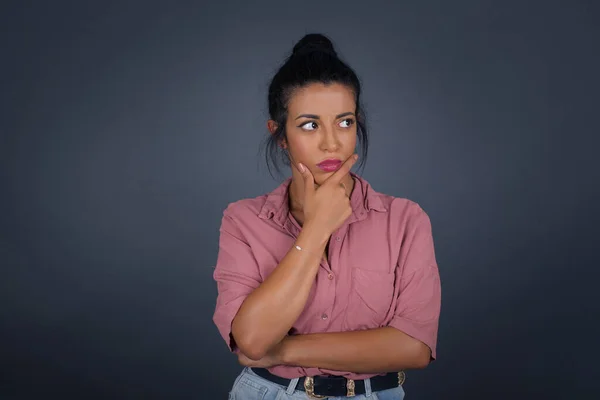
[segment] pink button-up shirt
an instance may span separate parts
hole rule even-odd
[[[432,357],[436,359],[436,346],[441,297],[440,279],[435,256],[430,220],[418,204],[406,199],[393,197],[376,192],[363,178],[351,173],[355,183],[351,198],[353,213],[331,237],[327,262],[323,259],[304,309],[290,331],[289,335],[362,330],[389,326],[393,327],[425,343],[432,350]],[[231,332],[232,321],[246,297],[263,282],[276,267],[293,245],[301,229],[288,207],[288,190],[290,177],[271,193],[251,199],[244,199],[229,205],[224,212],[220,231],[219,250],[214,275],[219,290],[213,320],[231,351],[237,351]],[[277,366],[269,369],[272,373],[285,378],[321,375],[342,375],[351,379],[363,379],[376,375],[289,366]]]

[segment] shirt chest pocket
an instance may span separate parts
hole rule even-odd
[[[394,281],[395,275],[386,271],[371,270],[355,267],[351,269],[351,277],[350,290],[346,312],[345,323],[345,329],[349,330],[368,329],[377,328],[383,326],[389,312],[392,307],[394,294]]]

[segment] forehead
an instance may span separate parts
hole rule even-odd
[[[355,100],[353,91],[348,87],[342,84],[334,83],[326,85],[322,83],[312,83],[293,92],[288,104],[288,111],[290,114],[299,113],[308,113],[320,115],[333,114],[337,114],[350,111],[355,112]]]

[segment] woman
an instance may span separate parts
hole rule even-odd
[[[403,399],[404,370],[426,367],[435,357],[441,292],[429,217],[416,203],[376,192],[365,180],[351,171],[358,158],[354,148],[362,144],[361,162],[366,158],[367,133],[360,101],[361,87],[355,72],[339,59],[329,38],[318,34],[310,34],[301,39],[271,82],[268,97],[270,118],[267,125],[270,132],[268,146],[273,162],[278,151],[291,169],[291,176],[272,192],[256,198],[237,201],[226,208],[222,220],[219,251],[214,277],[218,285],[218,298],[213,320],[223,338],[245,368],[237,378],[230,393],[230,399],[302,399],[320,397],[334,398]]]

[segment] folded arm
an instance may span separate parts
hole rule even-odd
[[[438,324],[441,305],[441,286],[438,268],[435,259],[431,229],[428,217],[424,212],[419,212],[408,226],[410,233],[407,238],[398,263],[398,293],[394,306],[394,315],[385,327],[359,331],[297,335],[285,337],[268,357],[252,365],[277,364],[318,368],[359,373],[374,373],[423,368],[436,358],[436,348]],[[242,363],[248,361],[241,358]]]
[[[304,367],[316,367],[326,369],[359,373],[378,373],[423,368],[429,364],[431,357],[431,352],[428,346],[393,327],[385,327],[369,330],[335,333],[326,333],[289,336],[283,340],[279,349],[282,364]]]
[[[278,343],[285,337],[305,307],[309,294],[317,273],[328,236],[318,226],[305,226],[295,242],[303,248],[311,249],[311,251],[299,251],[292,247],[274,270],[263,282],[250,247],[233,218],[225,212],[222,222],[218,259],[214,274],[219,293],[214,318],[221,334],[228,343],[231,350],[236,352],[240,351],[251,359],[257,360],[262,358]]]

